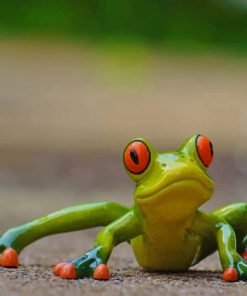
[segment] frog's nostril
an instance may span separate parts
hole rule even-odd
[[[162,165],[162,168],[166,168],[167,166],[167,164],[166,163],[162,163],[161,167]]]

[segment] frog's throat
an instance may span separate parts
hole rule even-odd
[[[155,187],[152,191],[140,193],[135,196],[138,203],[141,204],[149,203],[153,201],[157,201],[159,199],[169,195],[169,193],[179,188],[184,188],[185,190],[189,188],[196,188],[203,193],[202,196],[204,196],[203,199],[202,203],[207,200],[211,198],[214,189],[214,185],[212,180],[211,179],[207,177],[206,179],[200,179],[193,176],[194,177],[189,177],[172,181],[167,184],[162,184],[156,188]]]

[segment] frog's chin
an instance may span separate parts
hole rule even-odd
[[[149,211],[153,211],[153,215],[156,212],[166,213],[167,216],[169,211],[177,215],[181,215],[195,211],[197,208],[211,198],[213,191],[213,186],[207,186],[202,182],[200,180],[191,178],[186,178],[188,179],[177,180],[164,187],[150,195],[145,197],[136,195],[136,201],[140,207]],[[154,207],[156,209],[154,212]]]

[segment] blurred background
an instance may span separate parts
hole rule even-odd
[[[187,138],[195,133],[205,134],[214,142],[215,158],[210,173],[216,181],[216,192],[213,200],[205,208],[211,209],[231,201],[247,200],[247,2],[243,0],[207,0],[202,2],[194,0],[123,0],[80,0],[7,1],[1,0],[0,5],[0,196],[1,203],[0,231],[56,209],[82,201],[111,200],[131,205],[134,185],[127,177],[122,166],[122,151],[129,140],[137,136],[147,137],[159,151],[175,149]],[[78,253],[83,248],[79,245],[72,250]],[[53,239],[54,250],[60,250]]]

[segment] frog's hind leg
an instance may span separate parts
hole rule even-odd
[[[46,236],[54,234],[86,229],[98,226],[104,226],[119,218],[129,210],[128,208],[112,202],[99,202],[97,203],[93,203],[81,204],[63,209],[20,226],[12,228],[7,231],[0,236],[0,252],[1,256],[0,261],[0,265],[4,267],[18,267],[18,254],[28,245],[37,240]]]
[[[214,211],[214,214],[226,220],[233,228],[235,232],[237,243],[237,251],[242,254],[245,260],[247,260],[247,203],[234,203],[229,205],[228,205]]]
[[[234,259],[237,262],[235,267],[237,267],[240,278],[247,280],[247,203],[235,203],[221,208],[213,212],[219,217],[222,218],[230,224],[232,229],[232,239],[224,243],[231,244],[235,251]],[[229,268],[224,272],[227,273],[230,271],[236,273],[235,268]],[[242,256],[242,260],[237,258],[241,258],[240,255]],[[222,264],[225,264],[224,259]],[[226,237],[230,234],[228,233]]]

